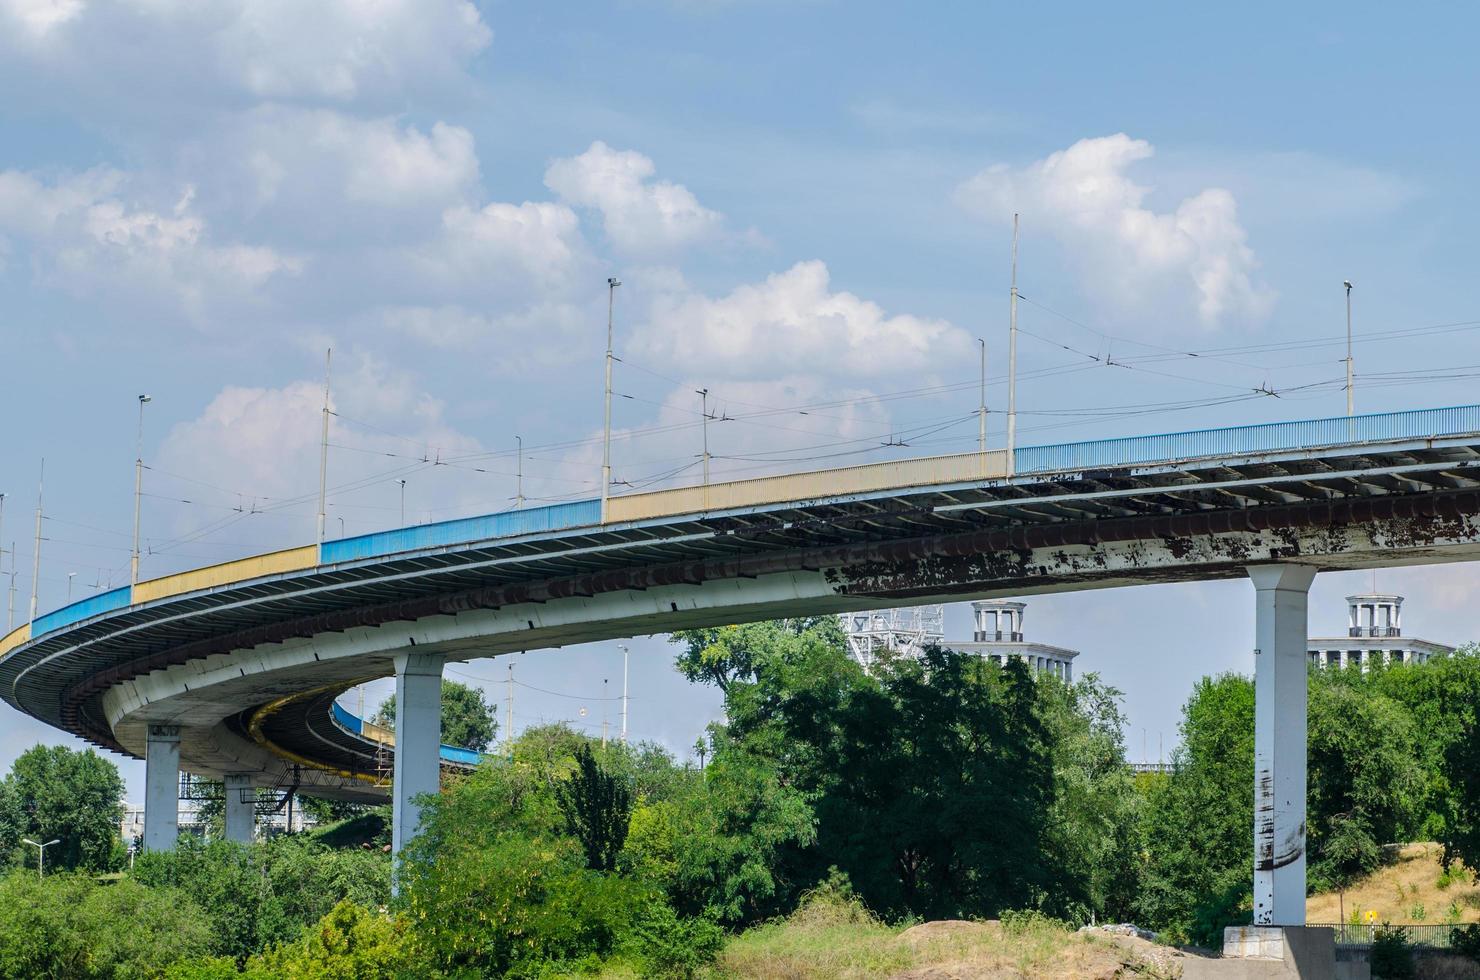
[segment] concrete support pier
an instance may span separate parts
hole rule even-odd
[[[393,814],[392,845],[395,861],[419,829],[420,809],[414,801],[417,796],[438,792],[440,788],[440,712],[442,675],[445,657],[438,654],[403,653],[395,656],[396,688],[395,749],[393,775]]]
[[[1253,922],[1259,926],[1304,926],[1306,919],[1307,671],[1306,650],[1308,591],[1317,569],[1297,564],[1250,566],[1247,570],[1256,590],[1255,657],[1255,770]]]
[[[256,800],[249,774],[226,774],[224,778],[225,796],[225,835],[228,840],[244,843],[251,843],[255,837]]]
[[[150,724],[147,731],[146,754],[143,849],[147,851],[173,851],[178,835],[178,814],[180,758],[180,726]]]

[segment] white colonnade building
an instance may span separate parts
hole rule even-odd
[[[1368,593],[1348,596],[1348,627],[1346,637],[1310,637],[1307,643],[1308,658],[1317,668],[1359,666],[1364,670],[1377,663],[1423,663],[1432,657],[1450,654],[1454,648],[1430,641],[1403,636],[1402,621],[1403,596],[1391,594]]]

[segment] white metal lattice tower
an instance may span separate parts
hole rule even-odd
[[[937,604],[898,608],[892,608],[841,614],[839,618],[846,636],[850,655],[866,669],[872,664],[880,651],[888,649],[907,656],[918,657],[926,646],[940,643],[944,638],[944,605]]]

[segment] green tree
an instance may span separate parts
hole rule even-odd
[[[1048,905],[1054,914],[1079,922],[1091,918],[1121,922],[1132,918],[1140,871],[1142,798],[1125,758],[1121,692],[1106,685],[1092,672],[1071,685],[1044,680],[1038,684],[1039,709],[1047,726],[1054,777],[1054,800],[1048,815],[1049,851],[1058,857]]]
[[[1220,940],[1222,926],[1245,921],[1252,906],[1252,851],[1254,756],[1254,687],[1248,678],[1227,674],[1199,681],[1183,710],[1180,745],[1173,754],[1174,773],[1170,779],[1150,783],[1145,806],[1146,865],[1137,901],[1138,920],[1175,937],[1210,943]]]
[[[493,741],[499,729],[493,707],[489,705],[480,689],[444,679],[441,688],[441,742],[483,753]],[[394,727],[396,715],[396,698],[392,693],[379,707],[372,719],[373,723],[387,727]]]
[[[76,751],[60,746],[38,745],[19,755],[7,776],[0,783],[0,853],[8,855],[12,864],[33,863],[36,855],[21,843],[23,838],[41,841],[60,840],[46,851],[47,864],[58,869],[110,870],[118,865],[123,855],[119,832],[123,786],[117,767],[91,750]]]
[[[615,870],[617,857],[626,840],[632,807],[632,793],[622,778],[605,771],[597,762],[589,745],[581,745],[575,756],[576,769],[572,775],[556,786],[556,798],[565,822],[566,831],[580,842],[590,870],[609,872]]]
[[[427,973],[420,965],[406,920],[372,910],[344,899],[315,924],[305,929],[300,937],[252,958],[244,971],[246,980],[257,978],[284,978],[288,980],[393,980]]]
[[[1320,891],[1339,886],[1376,869],[1382,842],[1408,840],[1418,831],[1425,802],[1425,778],[1416,755],[1410,715],[1403,706],[1377,692],[1313,673],[1309,694],[1308,747],[1307,848],[1312,858],[1308,866],[1311,884]]]

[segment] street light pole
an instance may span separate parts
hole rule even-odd
[[[1352,333],[1351,304],[1351,293],[1353,286],[1352,281],[1346,280],[1343,284],[1345,288],[1346,302],[1347,337],[1346,378],[1347,414],[1350,417],[1354,415],[1353,364]]]
[[[54,839],[43,844],[34,841],[28,838],[23,838],[23,843],[38,847],[38,878],[42,878],[44,871],[44,848],[60,843],[60,839]]]
[[[316,542],[321,545],[325,536],[326,510],[326,485],[330,413],[330,393],[332,357],[332,348],[326,350],[326,362],[324,400],[322,411],[321,442],[321,450],[319,474],[318,508],[316,524]]]
[[[701,425],[703,436],[702,440],[703,484],[707,487],[710,481],[710,457],[707,439],[707,429],[710,418],[707,407],[707,398],[709,390],[705,388],[696,391],[701,397]]]
[[[607,281],[609,289],[609,299],[607,341],[605,359],[605,391],[603,453],[601,499],[601,520],[606,521],[611,480],[610,449],[613,358],[613,331],[614,297],[615,288],[621,285],[621,280],[610,276]]]
[[[44,479],[44,457],[41,462],[41,476],[38,482],[38,492],[33,553],[33,568],[29,614],[29,622],[34,623],[38,610],[38,596],[40,553],[42,532]]]
[[[142,442],[144,406],[153,399],[149,394],[139,394],[138,399],[139,408],[135,478],[133,535],[133,545],[131,557],[131,585],[137,585],[139,578],[140,550],[140,520],[142,485]]]
[[[986,392],[986,362],[987,356],[985,340],[979,337],[980,355],[979,411],[979,453],[986,454],[986,431],[987,415]]]
[[[516,470],[516,492],[515,505],[516,509],[521,509],[525,499],[522,488],[523,484],[522,469],[522,437],[516,434],[516,442],[517,446],[516,453],[517,457]]]
[[[621,716],[621,726],[620,739],[623,745],[627,744],[628,700],[628,671],[629,649],[626,644],[618,644],[623,653],[623,686]]]
[[[1018,292],[1016,276],[1017,264],[1019,215],[1015,213],[1013,217],[1013,230],[1011,262],[1010,317],[1009,351],[1006,472],[1009,477],[1015,475],[1016,399],[1017,306]]]
[[[405,527],[405,494],[406,480],[403,478],[399,480],[400,488],[400,526]]]

